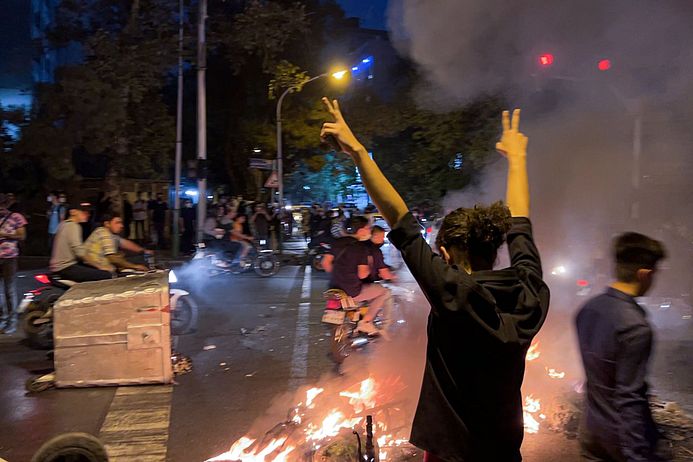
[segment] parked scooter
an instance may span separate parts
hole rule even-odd
[[[77,284],[73,281],[62,279],[53,275],[39,274],[33,278],[42,285],[26,293],[18,309],[21,320],[21,326],[30,344],[36,348],[47,349],[53,347],[53,307],[60,297],[72,286]],[[198,312],[198,306],[187,291],[172,286],[178,282],[174,271],[168,271],[171,314],[171,329],[172,335],[182,335],[194,332],[197,326]],[[136,275],[141,273],[125,273],[124,277]]]

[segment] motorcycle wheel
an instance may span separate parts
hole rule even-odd
[[[325,271],[322,262],[324,255],[318,254],[313,257],[311,261],[311,265],[314,271],[322,272]]]
[[[84,433],[67,433],[56,437],[46,442],[32,458],[30,462],[108,462],[108,456],[104,445],[94,436]]]
[[[53,347],[52,325],[52,321],[40,324],[35,324],[45,313],[44,311],[37,309],[26,313],[22,318],[21,323],[22,330],[24,331],[30,344],[34,347],[40,349],[49,349]]]
[[[263,277],[267,277],[275,275],[279,269],[279,263],[274,255],[262,255],[257,257],[253,264],[255,272],[259,275]]]
[[[331,346],[331,355],[333,360],[338,364],[342,364],[346,358],[351,354],[351,341],[349,333],[350,332],[349,321],[345,319],[345,322],[339,325],[334,327],[333,332]]]
[[[199,311],[197,304],[190,296],[181,296],[176,301],[175,308],[172,310],[170,323],[171,325],[171,333],[175,336],[188,334],[196,331]]]

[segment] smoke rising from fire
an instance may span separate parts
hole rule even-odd
[[[693,114],[693,39],[693,3],[683,0],[660,2],[652,0],[572,0],[554,3],[544,0],[511,3],[500,0],[390,0],[389,33],[400,53],[414,61],[421,77],[415,96],[421,108],[450,110],[484,94],[503,94],[509,107],[523,107],[522,130],[529,136],[528,161],[535,235],[542,257],[546,279],[552,290],[551,313],[540,336],[551,354],[551,344],[559,342],[561,354],[570,357],[561,364],[571,376],[582,374],[577,353],[564,350],[575,346],[571,317],[584,298],[575,297],[577,280],[590,282],[592,295],[600,291],[611,275],[610,246],[613,236],[628,229],[643,232],[663,241],[670,253],[652,294],[681,299],[690,304],[693,252],[693,181],[693,130],[689,129]],[[487,204],[505,197],[505,161],[490,162],[481,178],[465,190],[448,193],[442,204],[445,211],[479,202]],[[554,57],[551,66],[540,66],[539,56],[548,53]],[[613,66],[602,72],[597,63],[608,58]],[[559,265],[567,270],[562,274],[550,274]]]

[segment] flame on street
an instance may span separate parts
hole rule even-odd
[[[388,396],[396,396],[404,388],[398,377],[378,383],[372,376],[368,378],[338,393],[334,396],[326,395],[324,388],[312,388],[306,391],[305,399],[292,409],[293,416],[282,425],[291,429],[288,436],[275,437],[266,442],[245,435],[235,442],[228,451],[209,460],[206,462],[227,461],[256,462],[287,462],[289,454],[299,459],[300,453],[309,450],[317,450],[345,429],[350,430],[364,424],[366,414],[375,414],[376,420],[375,431],[379,448],[380,460],[385,462],[391,449],[409,442],[404,435],[394,432],[388,432],[387,419],[379,418],[377,406],[383,407]],[[322,409],[331,409],[327,414],[321,415],[317,405],[322,403]],[[398,410],[393,405],[392,410]]]

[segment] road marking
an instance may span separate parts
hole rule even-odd
[[[309,300],[311,296],[312,269],[309,265],[305,267],[304,277],[302,285],[301,298],[303,300]]]
[[[100,438],[107,450],[111,462],[141,461],[152,462],[164,462],[166,459],[173,386],[167,385],[159,386],[137,386],[119,387],[116,392],[100,431]]]
[[[309,318],[311,303],[303,301],[299,304],[292,358],[291,377],[294,384],[301,380],[295,380],[307,377],[307,369],[309,341]],[[309,300],[311,295],[311,267],[306,265],[302,283],[301,300]]]

